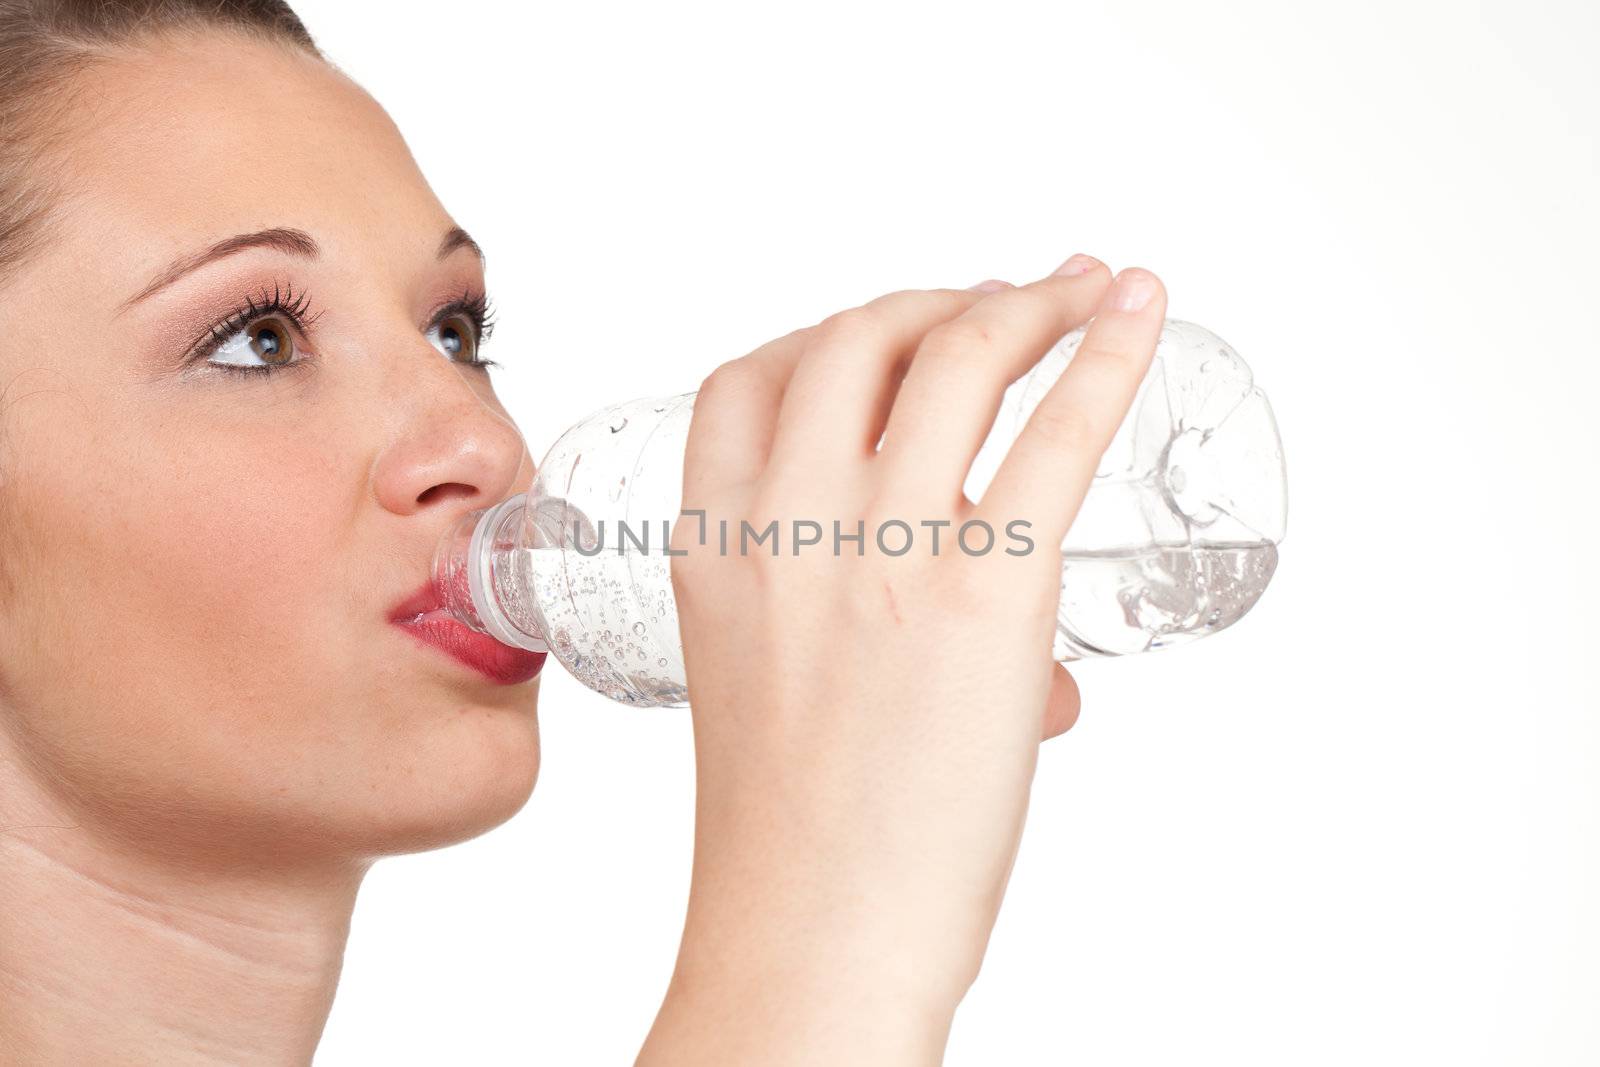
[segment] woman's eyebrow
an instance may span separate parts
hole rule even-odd
[[[168,287],[187,274],[207,264],[249,249],[268,248],[304,258],[316,258],[321,251],[313,237],[304,231],[286,227],[276,227],[254,232],[235,235],[219,241],[205,249],[180,258],[158,273],[148,285],[122,303],[118,313]],[[485,258],[477,242],[460,227],[453,227],[444,235],[435,257],[441,260],[459,247],[470,247],[481,261]]]
[[[120,305],[120,312],[166,288],[187,274],[217,260],[254,248],[274,248],[287,254],[316,259],[320,248],[310,235],[298,229],[275,227],[251,233],[237,235],[223,239],[203,250],[180,258],[156,275],[150,283]]]
[[[478,243],[461,227],[457,226],[446,232],[437,251],[436,258],[441,260],[460,247],[468,247],[474,252],[481,262],[487,258]]]

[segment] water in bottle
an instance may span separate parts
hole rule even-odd
[[[1152,364],[1098,469],[1061,547],[1060,594],[1053,654],[1058,661],[1144,652],[1187,643],[1230,626],[1254,606],[1275,571],[1286,522],[1286,480],[1282,448],[1270,406],[1241,357],[1215,334],[1191,323],[1168,319],[1163,327]],[[679,518],[684,448],[693,408],[692,394],[630,401],[595,413],[564,433],[546,455],[529,492],[464,517],[440,544],[434,571],[451,609],[462,622],[514,646],[549,650],[580,682],[617,701],[641,706],[682,706],[688,697],[667,549],[670,523],[697,520]],[[1068,366],[1085,334],[1082,327],[1063,337],[1025,377],[1013,385],[963,488],[976,501],[1040,399]]]

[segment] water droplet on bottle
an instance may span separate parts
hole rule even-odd
[[[1229,626],[1249,611],[1275,570],[1283,504],[1283,452],[1263,396],[1236,352],[1196,324],[1168,320],[1158,340],[1153,385],[1129,417],[1115,456],[1130,478],[1118,480],[1096,474],[1094,503],[1131,536],[1103,542],[1082,522],[1072,548],[1062,550],[1053,655],[1063,660],[1093,655],[1123,655],[1171,647]],[[554,516],[583,512],[591,522],[607,519],[604,553],[579,556],[564,539],[528,551],[551,554],[534,568],[538,604],[565,666],[586,686],[624,703],[649,706],[688,700],[669,565],[654,543],[640,554],[617,552],[621,517],[635,513],[650,515],[652,539],[662,518],[685,527],[678,544],[695,553],[696,520],[673,514],[681,452],[693,398],[653,399],[605,410],[568,431],[543,464],[537,489]],[[1080,349],[1087,333],[1081,328],[1057,343],[1007,412],[1018,427]],[[1212,497],[1230,505],[1230,512],[1213,515]],[[1016,429],[996,423],[1001,437]]]

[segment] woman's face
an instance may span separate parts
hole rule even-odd
[[[483,263],[431,191],[385,111],[351,81],[315,59],[267,44],[220,36],[157,45],[86,70],[50,152],[69,181],[49,243],[0,298],[0,747],[80,818],[167,848],[218,854],[368,856],[447,843],[506,819],[526,800],[538,772],[537,680],[501,686],[391,623],[391,610],[426,581],[435,544],[456,518],[527,488],[533,465],[485,370],[472,366],[470,310],[432,330],[438,310],[484,293]],[[168,267],[233,235],[295,230],[316,242],[314,255],[294,237],[220,257],[146,292]],[[268,323],[220,328],[221,348],[184,364],[229,313],[273,300],[292,306]]]

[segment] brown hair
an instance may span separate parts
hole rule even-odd
[[[45,239],[56,189],[64,178],[58,163],[52,166],[48,149],[64,124],[61,120],[72,99],[71,78],[97,58],[144,38],[186,31],[225,29],[284,44],[322,56],[309,33],[285,0],[0,0],[0,288],[10,279]]]

